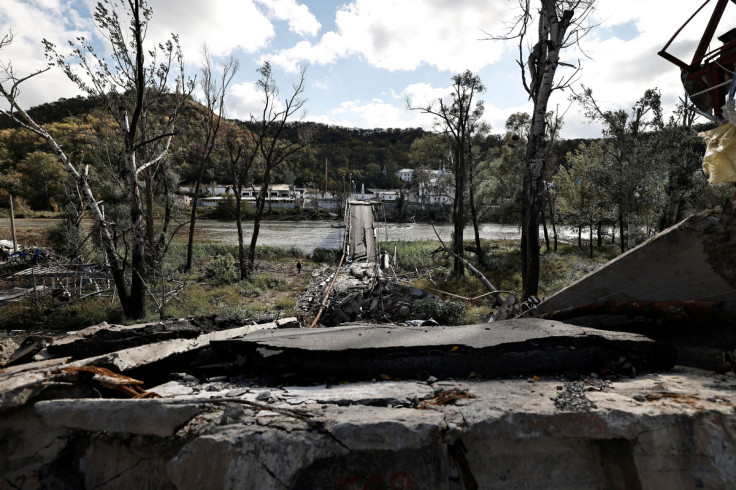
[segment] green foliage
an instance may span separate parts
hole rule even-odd
[[[111,306],[108,298],[89,298],[83,301],[73,301],[67,304],[62,304],[51,298],[42,298],[36,306],[25,303],[8,303],[0,309],[0,330],[20,329],[36,332],[40,329],[46,329],[56,331],[76,330],[105,321],[109,323],[120,323],[122,319],[122,312],[118,305]]]
[[[259,246],[256,253],[257,259],[259,259],[271,261],[294,260],[305,257],[306,255],[303,250],[294,245],[290,247],[278,247],[265,245],[263,246]]]
[[[452,325],[461,324],[467,309],[465,304],[459,301],[449,300],[444,301],[440,299],[424,298],[413,303],[411,309],[411,317],[419,319],[427,319],[432,318],[442,325]]]
[[[56,225],[49,227],[46,233],[48,242],[52,249],[59,255],[66,257],[86,256],[89,252],[89,248],[87,240],[87,234],[80,228],[75,226],[67,220],[61,220]]]
[[[206,276],[215,284],[221,285],[224,284],[231,284],[236,281],[238,274],[236,263],[236,259],[231,254],[217,255],[211,262],[206,272]]]
[[[438,248],[437,242],[429,240],[422,241],[389,241],[381,243],[381,249],[387,251],[393,262],[394,250],[394,246],[396,249],[397,261],[399,270],[413,271],[416,269],[425,269],[434,267],[440,263],[445,263],[437,256],[431,253]]]
[[[311,256],[311,260],[317,263],[333,264],[338,262],[341,255],[341,251],[332,249],[317,248],[313,250]]]

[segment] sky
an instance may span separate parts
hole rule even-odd
[[[487,91],[479,96],[485,106],[485,117],[495,133],[503,133],[505,120],[514,112],[530,112],[532,106],[522,86],[516,41],[487,40],[491,36],[503,36],[518,12],[518,0],[256,0],[148,0],[154,14],[147,33],[147,42],[163,42],[174,32],[180,37],[187,75],[196,75],[202,62],[202,49],[205,45],[217,63],[232,55],[239,60],[240,70],[233,81],[227,101],[227,116],[245,120],[263,104],[255,85],[258,66],[269,60],[283,96],[288,94],[302,66],[307,66],[304,120],[357,128],[433,128],[433,117],[407,108],[407,101],[417,107],[449,95],[453,76],[468,69],[480,77]],[[627,109],[650,88],[660,88],[666,113],[670,113],[683,92],[677,68],[656,54],[702,2],[698,0],[600,0],[589,19],[593,28],[579,43],[580,48],[565,51],[562,60],[582,67],[573,86],[578,90],[582,84],[590,88],[603,109]],[[105,53],[100,34],[91,17],[95,0],[0,0],[0,35],[12,29],[15,42],[0,52],[0,60],[11,63],[19,76],[45,66],[42,38],[63,47],[80,35],[92,40]],[[22,85],[21,103],[28,107],[81,93],[60,70],[54,68]],[[600,137],[601,127],[586,120],[579,107],[569,101],[570,91],[555,91],[548,108],[564,115],[563,138]],[[715,0],[680,34],[669,51],[689,62],[712,10]],[[716,36],[736,25],[736,6],[730,3]],[[572,68],[559,67],[558,76],[572,74]]]

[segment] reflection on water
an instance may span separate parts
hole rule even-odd
[[[340,249],[345,230],[339,227],[342,222],[314,221],[264,221],[261,225],[258,244],[282,247],[297,247],[309,253],[317,248]],[[393,240],[436,240],[431,224],[417,223],[412,225],[390,224],[386,228],[382,223],[378,230],[378,241]],[[226,222],[206,220],[197,220],[198,240],[237,244],[236,222]],[[517,226],[495,224],[481,225],[480,236],[485,239],[520,239],[520,230]],[[16,219],[17,229],[44,229],[54,225],[58,221],[47,219]],[[450,240],[453,225],[447,223],[434,225],[443,240]],[[9,237],[9,219],[0,219],[0,239]],[[244,223],[244,232],[246,243],[249,243],[252,227],[251,223]],[[466,239],[471,239],[473,235],[472,227],[466,227],[465,232]],[[185,227],[179,232],[179,236],[184,237],[189,228]]]

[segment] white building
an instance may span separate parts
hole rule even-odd
[[[452,173],[444,170],[424,170],[417,189],[417,197],[420,202],[431,204],[449,204],[453,202],[454,198],[454,186],[452,180]]]
[[[293,190],[288,184],[274,184],[269,186],[266,201],[266,205],[272,208],[293,208],[301,203],[304,198],[305,188],[301,187]],[[223,186],[225,187],[208,189],[215,191],[213,196],[205,197],[200,197],[197,201],[198,205],[205,207],[214,207],[228,195],[232,195],[233,190],[231,186]],[[262,186],[249,186],[242,189],[241,196],[243,201],[253,207],[255,207],[262,188]],[[188,189],[184,186],[179,189]],[[220,189],[225,189],[221,193]]]
[[[414,175],[414,170],[412,169],[401,169],[396,174],[398,178],[404,182],[409,184],[413,181]]]

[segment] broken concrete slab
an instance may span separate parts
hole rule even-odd
[[[736,211],[730,200],[725,206],[720,218],[707,214],[694,215],[621,255],[601,268],[545,299],[536,309],[539,315],[592,303],[642,301],[690,301],[703,300],[736,302]]]
[[[477,488],[533,487],[538,488],[727,488],[736,478],[736,410],[736,377],[677,368],[674,372],[610,380],[603,386],[581,381],[592,390],[582,390],[596,408],[581,412],[558,409],[553,399],[570,381],[558,376],[536,378],[434,383],[435,390],[463,390],[473,395],[454,406],[438,406],[425,410],[357,405],[343,407],[329,401],[300,405],[304,419],[276,411],[290,406],[287,400],[267,404],[272,410],[227,410],[238,403],[238,396],[228,403],[189,399],[157,401],[174,406],[199,407],[189,422],[169,436],[120,432],[120,422],[100,411],[99,400],[81,401],[74,412],[88,423],[71,420],[72,428],[52,416],[54,404],[62,414],[70,401],[39,402],[42,408],[13,410],[0,418],[0,449],[7,457],[0,460],[0,477],[7,486],[33,482],[42,487],[79,487],[94,483],[102,488],[126,485],[190,488],[307,488],[383,486],[399,488],[460,488],[459,479],[474,481]],[[108,400],[106,411],[123,416],[135,403],[147,407],[152,401]],[[315,387],[314,399],[326,399],[333,388]],[[391,390],[399,391],[416,383],[391,382]],[[376,384],[363,383],[364,390]]]
[[[289,375],[301,380],[316,379],[372,379],[387,375],[400,378],[425,379],[430,375],[438,377],[466,377],[473,373],[480,375],[502,375],[546,372],[616,370],[622,366],[621,359],[627,359],[627,369],[654,371],[668,369],[674,365],[674,350],[639,335],[576,327],[553,321],[536,319],[521,319],[512,321],[445,327],[356,326],[306,330],[297,332],[271,331],[213,343],[214,350],[244,359],[243,369],[263,375]]]
[[[196,404],[171,404],[159,399],[133,400],[98,399],[86,399],[66,400],[62,399],[37,402],[34,406],[35,413],[39,415],[47,426],[58,428],[68,428],[94,432],[99,431],[151,435],[162,437],[171,436],[202,409]]]
[[[176,339],[139,346],[84,359],[61,363],[51,360],[36,364],[33,369],[24,369],[25,366],[19,366],[0,372],[0,411],[22,405],[49,388],[60,382],[60,373],[67,367],[95,366],[106,368],[119,372],[124,372],[152,364],[173,356],[203,348],[209,345],[212,340],[223,340],[240,336],[260,330],[277,328],[275,323],[242,326],[238,328],[216,331],[204,334],[192,339]]]
[[[230,319],[221,319],[214,316],[208,317],[196,317],[163,322],[149,323],[124,326],[104,323],[92,326],[79,331],[69,333],[55,340],[47,349],[48,354],[52,356],[71,356],[77,359],[95,356],[134,347],[167,340],[196,338],[200,335],[217,331],[231,329],[242,325],[241,321]]]

